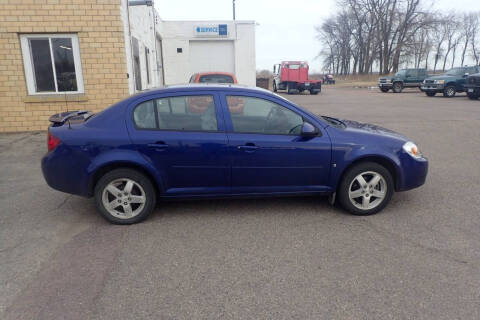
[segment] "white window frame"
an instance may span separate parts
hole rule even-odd
[[[20,35],[21,46],[25,71],[28,93],[30,95],[54,95],[77,94],[84,93],[84,87],[81,64],[78,38],[78,34],[59,34],[24,34]],[[77,86],[77,91],[58,91],[58,87],[57,82],[53,52],[51,42],[51,38],[70,38],[72,42],[72,48],[74,60],[75,71]],[[29,39],[40,38],[49,40],[52,67],[54,79],[55,91],[48,91],[37,92],[36,90],[33,63],[33,61],[29,41]]]

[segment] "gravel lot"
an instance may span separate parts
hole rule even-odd
[[[92,200],[64,194],[48,188],[41,175],[40,160],[46,148],[45,133],[0,134],[0,210],[0,319],[260,319],[480,319],[480,101],[470,101],[463,95],[450,99],[440,97],[428,98],[417,90],[384,94],[376,90],[336,88],[327,85],[319,96],[299,95],[289,96],[292,100],[316,113],[378,124],[406,134],[417,143],[430,161],[430,172],[425,186],[412,191],[396,194],[388,208],[376,216],[354,217],[328,205],[326,198],[299,198],[174,202],[162,204],[146,222],[130,226],[111,226],[97,215]]]

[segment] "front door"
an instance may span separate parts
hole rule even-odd
[[[330,170],[331,152],[331,146],[330,139],[326,134],[308,138],[299,135],[305,118],[298,111],[279,99],[272,100],[272,98],[259,96],[241,96],[234,93],[226,94],[222,99],[227,129],[232,167],[232,193],[242,194],[247,193],[275,193],[318,192],[329,191],[327,184]]]
[[[230,189],[230,160],[227,154],[227,139],[217,95],[213,93],[207,93],[200,95],[188,95],[184,94],[179,95],[161,96],[138,102],[131,110],[133,122],[129,128],[131,138],[133,143],[139,152],[156,167],[161,174],[164,187],[162,196],[177,196],[227,193]]]

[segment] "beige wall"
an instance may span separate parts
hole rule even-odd
[[[121,0],[0,0],[0,132],[45,130],[49,124],[48,117],[52,114],[68,110],[83,109],[98,111],[127,96],[128,87],[124,32],[121,17]],[[69,102],[65,103],[65,96],[29,96],[27,91],[20,40],[21,33],[78,33],[79,44],[85,93],[80,95],[67,96]]]

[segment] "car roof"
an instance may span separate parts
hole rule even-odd
[[[254,93],[267,93],[271,95],[272,93],[266,89],[255,87],[251,87],[243,85],[233,84],[204,83],[190,83],[188,84],[170,85],[162,87],[149,89],[140,92],[132,96],[137,97],[154,94],[160,94],[174,92],[184,92],[207,91],[238,91]]]
[[[234,76],[234,74],[233,73],[225,72],[200,72],[195,75],[197,75],[201,76],[208,75],[223,75]]]

